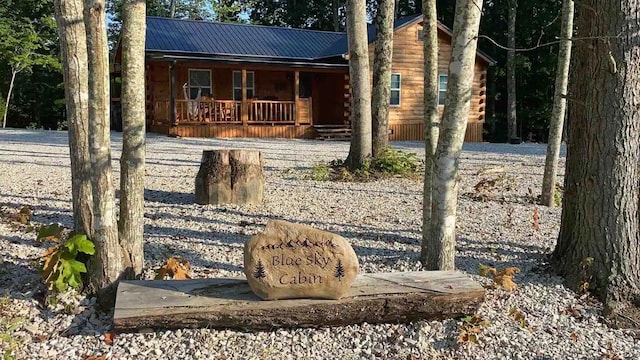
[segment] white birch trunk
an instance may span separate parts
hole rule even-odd
[[[349,48],[349,67],[351,94],[351,125],[352,129],[350,151],[346,163],[352,168],[358,168],[362,166],[367,158],[371,157],[372,151],[371,114],[371,86],[370,81],[366,13],[366,0],[347,0],[347,29]]]
[[[119,244],[115,215],[115,204],[110,147],[109,96],[108,55],[105,8],[104,0],[85,0],[84,16],[87,44],[89,79],[88,83],[89,95],[89,121],[90,153],[92,168],[92,185],[94,205],[93,240],[96,246],[96,254],[89,270],[92,290],[108,294],[110,289],[114,289],[116,282],[122,272],[122,251]]]
[[[438,74],[438,48],[436,0],[423,0],[423,15],[424,77],[424,113],[425,135],[425,169],[423,193],[423,225],[421,255],[420,260],[423,265],[427,263],[427,259],[430,249],[438,247],[430,242],[431,238],[429,235],[431,225],[433,170],[433,163],[438,140],[439,129],[438,98],[439,93]]]
[[[562,11],[561,40],[559,47],[559,53],[555,84],[554,104],[550,121],[549,136],[543,181],[541,201],[544,206],[554,206],[554,197],[559,155],[562,141],[563,128],[566,110],[566,97],[569,79],[569,73],[571,54],[571,40],[573,32],[574,0],[564,0]]]
[[[471,0],[457,0],[452,39],[452,48],[445,106],[434,163],[434,178],[432,198],[432,225],[429,242],[434,247],[427,249],[427,259],[425,267],[430,270],[453,270],[455,266],[455,236],[458,184],[458,178],[459,156],[462,148],[470,106],[478,33],[483,1]]]
[[[377,157],[388,145],[388,127],[391,87],[393,40],[394,0],[379,0],[379,4],[378,11],[374,20],[376,29],[376,37],[374,54],[373,73],[372,106],[372,153],[373,157]]]
[[[16,75],[17,75],[17,71],[16,71],[12,69],[12,77],[10,83],[10,85],[5,105],[5,110],[3,118],[3,128],[6,128],[8,109],[12,92]]]
[[[64,82],[65,86],[65,98],[67,117],[71,167],[74,230],[79,233],[87,234],[92,239],[93,204],[91,182],[91,165],[89,153],[88,116],[88,80],[86,34],[83,20],[83,0],[54,0],[55,12],[60,40]]]
[[[123,23],[121,39],[122,47],[122,70],[123,74],[122,95],[123,133],[123,149],[120,163],[121,167],[120,204],[119,240],[123,250],[124,267],[127,277],[137,278],[141,274],[143,266],[144,200],[145,135],[145,51],[146,7],[145,2],[137,0],[125,0],[123,7]]]

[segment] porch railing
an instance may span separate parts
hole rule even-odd
[[[190,101],[182,99],[175,99],[175,118],[177,124],[226,124],[279,125],[310,124],[310,101],[299,101],[297,110],[295,101],[280,101],[251,99],[246,101],[246,115],[243,120],[243,102],[231,100],[210,100]],[[167,100],[154,101],[153,108],[153,123],[171,125],[171,102]],[[299,118],[297,123],[295,117]]]
[[[253,124],[267,123],[288,124],[295,124],[295,101],[281,101],[259,100],[248,100],[248,123]]]

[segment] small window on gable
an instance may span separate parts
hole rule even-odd
[[[242,100],[242,71],[233,71],[233,98],[236,102]],[[247,99],[251,99],[254,98],[255,86],[255,76],[253,71],[246,71],[247,93]]]
[[[203,96],[211,96],[211,70],[199,69],[189,69],[189,96],[191,100],[196,99],[198,95]]]
[[[401,100],[401,75],[398,73],[393,73],[391,76],[391,90],[390,105],[393,106],[400,106]]]
[[[447,89],[448,75],[439,75],[439,85],[438,104],[440,105],[444,105],[445,103],[446,93]]]
[[[422,28],[418,30],[418,41],[424,41],[424,28],[423,30]]]

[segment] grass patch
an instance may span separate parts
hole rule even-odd
[[[351,169],[345,164],[344,160],[338,159],[332,161],[328,163],[317,163],[312,167],[311,172],[308,178],[315,181],[326,181],[361,182],[393,177],[399,177],[417,180],[423,176],[421,171],[423,163],[415,153],[404,152],[390,148],[385,148],[378,157],[366,160],[362,167],[357,169]]]

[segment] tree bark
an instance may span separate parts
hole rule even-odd
[[[224,204],[228,203],[241,204],[261,204],[264,199],[264,175],[263,171],[264,163],[262,153],[254,150],[206,150],[203,154],[200,168],[195,181],[195,190],[196,204]]]
[[[507,53],[507,105],[508,141],[518,137],[517,132],[516,79],[516,65],[515,61],[516,33],[517,0],[509,0],[508,19],[508,39],[507,41],[509,49]]]
[[[145,151],[145,53],[146,5],[144,1],[136,0],[126,0],[123,5],[123,23],[121,39],[123,52],[122,57],[122,81],[123,147],[121,159],[119,239],[123,252],[125,276],[129,278],[136,278],[141,275],[144,261],[143,248],[144,220],[144,183]]]
[[[470,107],[473,77],[477,45],[477,38],[483,2],[475,0],[457,0],[452,39],[451,59],[449,65],[449,73],[445,105],[434,162],[434,178],[432,198],[431,230],[429,236],[429,247],[425,267],[430,270],[453,270],[455,266],[455,233],[458,187],[458,179],[459,155],[462,149]]]
[[[390,100],[391,85],[393,41],[394,0],[379,0],[377,13],[375,19],[376,37],[374,54],[373,73],[372,108],[372,153],[373,157],[377,157],[388,145],[388,127]]]
[[[178,0],[170,0],[169,11],[169,16],[170,18],[174,18],[175,17],[176,1]]]
[[[340,29],[339,8],[340,3],[339,5],[340,0],[332,0],[332,16],[334,31],[339,33]]]
[[[75,232],[85,234],[92,239],[93,204],[91,184],[91,165],[89,153],[88,112],[88,80],[86,34],[83,20],[83,0],[54,0],[54,6],[60,40],[65,88],[65,98],[68,127],[71,169],[74,228]]]
[[[640,262],[638,216],[638,150],[640,146],[640,92],[640,50],[635,29],[640,28],[640,2],[633,0],[612,1],[606,0],[591,0],[578,7],[576,37],[589,37],[595,40],[575,42],[575,69],[571,84],[571,98],[576,100],[571,105],[565,189],[560,235],[553,255],[558,271],[566,278],[568,286],[574,289],[584,289],[584,284],[605,303],[604,312],[613,325],[621,327],[640,327],[640,313],[637,308],[640,292]]]
[[[569,73],[571,54],[571,41],[573,30],[574,0],[564,0],[562,12],[561,37],[561,42],[559,48],[558,62],[556,75],[554,99],[554,104],[550,121],[549,136],[543,181],[541,201],[544,206],[554,206],[554,194],[556,190],[557,167],[562,139],[564,121],[566,110],[566,98],[568,86]]]
[[[424,109],[425,139],[425,169],[423,193],[423,220],[422,241],[420,261],[425,266],[429,251],[437,248],[438,244],[432,244],[430,234],[432,206],[433,164],[438,141],[439,129],[438,96],[439,92],[438,75],[438,48],[436,0],[424,0],[422,10],[423,14],[424,80]]]
[[[85,0],[84,16],[87,44],[89,79],[88,83],[89,97],[89,124],[90,150],[92,169],[92,186],[94,207],[93,238],[96,248],[96,253],[90,266],[89,271],[90,284],[91,290],[110,296],[108,289],[112,289],[122,272],[122,252],[118,240],[118,235],[115,217],[115,210],[110,145],[109,96],[108,55],[105,8],[104,0]]]
[[[7,117],[10,100],[12,93],[13,88],[16,75],[17,75],[17,71],[13,70],[13,67],[12,70],[12,75],[6,101],[5,106],[5,110],[3,118],[3,128],[6,128]]]
[[[352,130],[349,154],[346,163],[352,168],[360,168],[372,153],[371,120],[371,86],[370,81],[366,13],[366,0],[347,0],[347,29],[349,49],[349,68],[351,95],[351,124]]]

